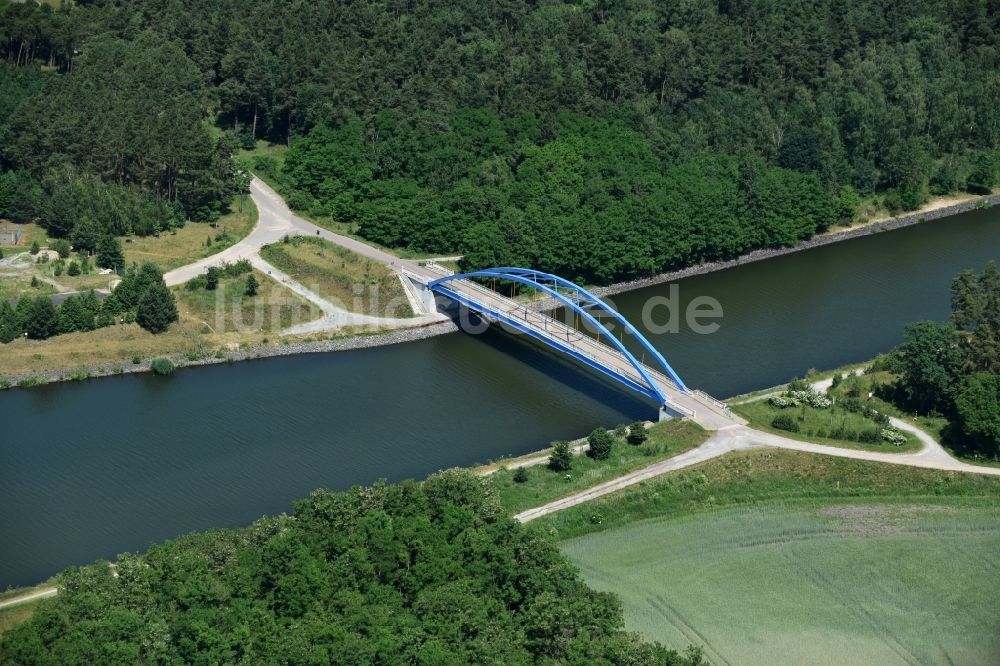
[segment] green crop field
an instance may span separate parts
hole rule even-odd
[[[703,645],[711,663],[903,664],[1000,664],[1000,591],[995,582],[1000,569],[1000,516],[994,502],[979,498],[926,498],[773,502],[705,511],[681,517],[644,520],[564,541],[562,550],[580,566],[591,586],[618,594],[624,602],[627,627],[678,649],[692,643]]]

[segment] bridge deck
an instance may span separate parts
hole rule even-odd
[[[617,350],[543,313],[539,312],[469,280],[458,279],[438,285],[437,289],[445,293],[451,291],[466,301],[468,306],[485,315],[499,319],[515,321],[535,334],[590,359],[599,365],[642,386],[647,384],[626,357]],[[726,405],[700,391],[685,392],[661,372],[643,364],[644,369],[668,398],[667,407],[678,414],[690,418],[705,428],[713,430],[736,424],[746,424],[745,420],[732,413]]]

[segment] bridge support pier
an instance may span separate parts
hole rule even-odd
[[[662,421],[671,420],[676,416],[669,411],[665,405],[660,405],[658,412],[658,420],[662,422]]]

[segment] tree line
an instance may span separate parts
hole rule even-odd
[[[508,265],[529,266],[586,282],[606,283],[707,261],[731,258],[761,247],[790,245],[852,215],[856,202],[849,191],[833,194],[816,175],[770,165],[757,154],[705,155],[668,165],[658,158],[648,140],[625,117],[591,117],[565,112],[548,119],[525,112],[507,120],[482,109],[460,111],[435,128],[425,116],[407,119],[389,110],[378,115],[371,136],[359,120],[336,129],[321,125],[293,144],[277,177],[286,185],[291,206],[332,215],[337,220],[354,224],[361,235],[386,246],[405,246],[433,253],[463,253],[463,269]],[[266,158],[258,166],[274,170]]]
[[[294,516],[265,517],[246,528],[214,530],[155,545],[142,554],[120,554],[114,571],[104,563],[69,569],[59,575],[60,594],[43,602],[28,622],[6,633],[0,643],[0,660],[10,664],[67,663],[131,664],[135,663],[430,664],[615,664],[693,666],[704,663],[697,649],[682,655],[625,632],[621,602],[612,594],[591,590],[549,537],[506,516],[490,483],[463,469],[437,473],[422,483],[378,484],[345,492],[320,490],[296,504]]]
[[[982,272],[966,271],[955,277],[951,287],[952,313],[949,321],[942,323],[930,321],[914,323],[906,328],[904,343],[885,360],[885,367],[901,375],[893,385],[883,388],[883,395],[909,411],[946,416],[951,425],[944,434],[950,446],[964,453],[1000,458],[1000,273],[995,262],[990,261]]]

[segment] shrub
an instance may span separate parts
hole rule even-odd
[[[645,423],[641,421],[637,421],[629,426],[629,430],[627,440],[629,444],[636,446],[643,444],[646,440],[648,436],[645,427]]]
[[[516,483],[524,483],[528,481],[529,477],[527,469],[524,467],[518,467],[513,474],[513,481]]]
[[[60,258],[65,259],[70,256],[71,248],[69,242],[64,239],[57,239],[50,245],[51,249],[57,252]]]
[[[67,271],[68,276],[76,276],[80,275],[81,271],[80,264],[76,261],[71,261],[68,266]]]
[[[210,290],[215,290],[218,286],[221,273],[219,267],[208,267],[207,273],[205,275],[205,289]]]
[[[152,371],[157,375],[162,376],[168,376],[174,371],[175,367],[173,363],[168,358],[158,358],[153,361],[151,367]]]
[[[790,432],[799,432],[800,427],[797,421],[791,416],[787,414],[780,414],[775,416],[771,423],[774,428]]]
[[[568,443],[564,441],[556,441],[553,444],[548,464],[549,468],[555,471],[569,471],[572,467],[572,461],[573,455]]]
[[[142,363],[142,359],[140,356],[136,355],[132,357],[132,362],[134,365],[138,365]]]
[[[788,392],[805,391],[811,390],[809,383],[806,380],[798,378],[793,378],[788,385]]]
[[[589,435],[588,440],[590,447],[587,454],[595,460],[605,460],[610,457],[614,441],[613,435],[603,428],[597,428]]]
[[[37,241],[33,241],[31,246],[30,249],[30,253],[33,255],[38,255],[41,249]]]
[[[881,439],[894,445],[899,446],[907,442],[906,434],[895,428],[890,427],[881,429],[878,434]]]
[[[224,264],[222,268],[222,273],[227,277],[235,277],[252,272],[252,265],[248,259],[241,259],[231,264]]]
[[[190,279],[185,285],[185,290],[190,291],[194,291],[207,288],[207,276],[203,274]]]
[[[879,431],[876,429],[867,429],[859,432],[857,438],[859,442],[871,444],[878,443],[881,439]]]
[[[257,295],[259,288],[259,283],[255,276],[251,274],[247,278],[245,288],[245,295],[249,297],[254,297]]]
[[[625,424],[620,424],[615,427],[613,432],[614,436],[620,439],[626,439],[628,432],[628,426]]]

